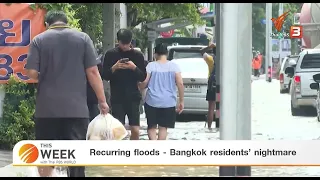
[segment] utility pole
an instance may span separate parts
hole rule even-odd
[[[115,47],[115,3],[103,3],[103,48],[104,52]]]
[[[153,61],[153,57],[154,51],[153,52],[154,46],[154,41],[149,41],[148,39],[148,50],[147,48],[148,54],[148,61]]]
[[[220,72],[221,64],[220,62],[221,56],[220,57],[221,51],[221,40],[220,42],[221,36],[220,30],[221,28],[221,8],[220,3],[215,3],[215,17],[216,15],[215,30],[216,48],[215,66],[216,66],[215,70],[216,82],[216,103],[215,120],[215,124],[216,128],[220,128],[220,94],[221,70]]]
[[[115,3],[103,3],[103,48],[104,54],[107,50],[111,49],[115,47]],[[103,81],[104,89],[107,94],[107,101],[110,106],[110,83],[106,81]]]
[[[121,15],[121,7],[120,9],[121,3],[114,3],[115,5],[115,28],[114,33],[115,31],[115,35],[116,37],[116,33],[119,29],[120,31],[120,23],[121,19],[120,21]]]
[[[279,61],[281,65],[282,59],[282,39],[283,38],[279,39]],[[278,10],[279,15],[277,16],[281,16],[283,13],[283,3],[279,3],[279,12]],[[284,28],[280,29],[283,30],[283,29]]]
[[[266,38],[265,43],[266,41],[265,50],[265,67],[266,77],[266,81],[271,82],[272,80],[272,35],[271,37],[272,29],[272,20],[271,22],[272,14],[272,3],[266,3]]]
[[[222,41],[221,54],[221,115],[220,140],[251,140],[251,59],[250,59],[252,51],[252,3],[221,3],[221,43]],[[220,167],[220,176],[251,176],[251,171],[250,167],[238,168],[240,167]]]

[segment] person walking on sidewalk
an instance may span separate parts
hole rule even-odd
[[[110,81],[111,95],[111,103],[112,113],[114,117],[124,124],[125,124],[125,116],[128,116],[131,133],[130,140],[139,140],[140,118],[140,113],[139,108],[141,99],[141,95],[140,91],[138,87],[138,83],[144,81],[146,76],[146,70],[144,62],[144,56],[140,51],[134,50],[131,46],[132,37],[133,35],[131,31],[127,29],[120,29],[117,33],[118,47],[112,49],[107,51],[105,55],[103,67],[103,80]]]
[[[144,105],[146,92],[146,89],[141,89],[139,88],[141,95],[142,97],[141,99],[139,108],[140,114],[143,114],[144,112],[144,107],[143,109]],[[144,60],[144,63],[145,67],[147,66],[149,62],[147,61],[149,60]],[[136,47],[134,49],[141,52],[141,49]],[[140,82],[139,82],[138,82],[138,88],[139,86],[139,83],[142,83]]]
[[[87,104],[89,111],[89,118],[90,122],[99,114],[98,101],[98,99],[93,89],[89,83],[87,83]],[[97,65],[100,75],[102,75],[102,72],[103,50],[99,48],[97,51],[98,55],[97,62],[98,60],[99,64],[97,64]]]
[[[28,77],[38,81],[36,100],[35,118],[35,136],[36,140],[85,140],[87,129],[89,122],[89,114],[87,104],[87,99],[86,88],[87,79],[97,96],[101,114],[107,114],[109,110],[106,100],[100,75],[97,66],[98,62],[96,53],[91,39],[87,34],[71,28],[68,25],[67,17],[65,13],[61,11],[50,11],[46,14],[45,23],[48,30],[36,36],[32,41],[30,45],[26,67]],[[68,177],[85,177],[85,167],[75,167],[68,167]],[[53,167],[37,167],[41,177],[53,176]]]
[[[167,140],[167,128],[174,128],[175,124],[176,116],[176,112],[180,114],[184,108],[184,87],[180,69],[176,63],[167,60],[168,51],[166,45],[160,44],[155,47],[155,57],[156,61],[150,62],[147,66],[147,76],[144,82],[140,84],[140,89],[143,89],[147,87],[146,101],[144,106],[147,120],[148,128],[148,136],[150,140]],[[176,87],[178,87],[179,101],[177,108],[177,91]],[[159,130],[157,138],[157,125]]]

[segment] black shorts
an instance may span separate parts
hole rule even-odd
[[[207,90],[206,99],[208,101],[215,101],[216,99],[216,89],[215,88],[211,88],[209,91],[209,89]]]
[[[176,109],[175,107],[165,108],[159,108],[153,107],[145,103],[144,108],[145,106],[145,112],[147,120],[148,128],[148,129],[153,128],[155,128],[157,125],[163,127],[170,128],[174,128],[175,124],[176,116]]]
[[[86,140],[86,135],[89,122],[89,118],[36,118],[35,121],[35,132],[36,140]]]
[[[206,96],[206,100],[209,101],[215,101],[216,99],[216,79],[214,74],[212,74],[209,76],[208,83],[207,92]]]
[[[140,101],[136,102],[132,102],[116,103],[111,103],[112,111],[112,115],[117,119],[123,124],[125,124],[125,117],[127,114],[128,118],[130,127],[131,126],[140,126]]]
[[[87,118],[36,118],[35,121],[35,134],[36,140],[86,140],[86,136],[87,130],[89,123],[89,119]],[[85,177],[85,168],[84,166],[78,167],[80,166],[75,166],[73,167],[68,167],[67,171],[68,177]]]

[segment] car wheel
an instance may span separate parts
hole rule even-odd
[[[292,101],[291,103],[291,112],[292,116],[299,116],[303,113],[302,112],[300,108],[294,108],[292,104]]]
[[[305,111],[303,112],[308,113],[303,115],[314,116],[312,117],[318,116],[318,112],[316,108],[312,106],[308,107],[306,107]]]

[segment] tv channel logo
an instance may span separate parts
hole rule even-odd
[[[39,151],[37,147],[35,145],[31,144],[24,144],[24,145],[20,147],[19,152],[19,156],[20,160],[24,162],[25,163],[29,164],[33,163],[38,159],[39,155]]]
[[[301,26],[294,25],[296,26],[291,26],[290,31],[290,38],[292,39],[296,38],[301,39],[303,36],[303,27]]]

